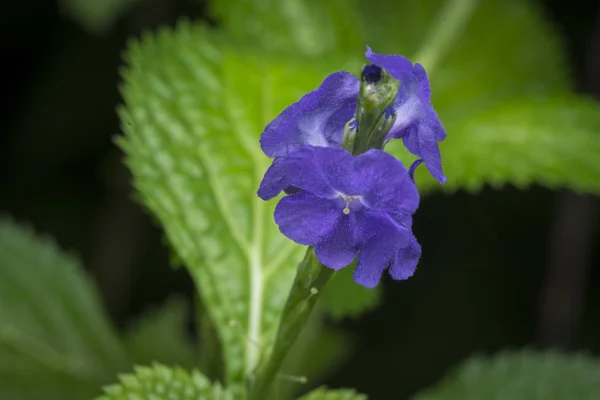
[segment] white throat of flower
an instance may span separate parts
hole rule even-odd
[[[340,198],[344,201],[345,205],[344,209],[343,207],[343,212],[346,216],[350,214],[350,209],[349,207],[350,203],[356,200],[360,200],[362,196],[358,196],[356,195],[352,196],[346,195],[342,193],[339,193]]]

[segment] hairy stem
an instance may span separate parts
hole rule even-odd
[[[304,258],[298,266],[298,270],[289,296],[286,303],[280,324],[275,344],[268,360],[263,364],[259,366],[254,382],[250,382],[250,400],[267,400],[272,398],[272,386],[284,360],[290,349],[307,323],[310,314],[315,305],[321,290],[334,274],[333,270],[322,265],[317,259],[312,248],[308,248]]]

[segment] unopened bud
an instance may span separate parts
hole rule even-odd
[[[357,130],[353,138],[351,151],[355,156],[365,152],[370,149],[383,149],[386,136],[392,127],[396,117],[394,113],[390,111],[392,107],[400,86],[400,82],[393,78],[382,68],[374,64],[369,64],[364,67],[361,74],[361,83],[356,114],[356,122]]]

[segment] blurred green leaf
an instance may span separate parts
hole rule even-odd
[[[184,299],[174,297],[169,299],[158,309],[148,311],[130,327],[126,335],[125,340],[129,353],[135,364],[140,365],[149,365],[156,362],[166,365],[192,368],[198,365],[198,353],[191,340],[190,335],[186,332],[187,316],[187,307]]]
[[[104,388],[105,394],[96,400],[196,400],[200,399],[211,400],[234,400],[232,392],[224,389],[218,384],[213,384],[203,375],[199,371],[188,372],[180,368],[173,369],[156,363],[150,367],[135,367],[135,374],[120,375],[120,383]]]
[[[60,5],[63,11],[80,24],[85,29],[94,34],[101,34],[105,32],[138,0],[60,0]]]
[[[315,0],[216,0],[211,2],[212,10],[231,36],[240,42],[259,46],[261,51],[299,53],[305,56],[330,56],[335,53],[360,60],[367,44],[377,52],[402,54],[417,62],[428,63],[415,57],[433,50],[447,55],[435,69],[441,72],[450,69],[439,81],[468,80],[462,87],[463,95],[483,94],[489,86],[498,94],[542,92],[549,87],[566,89],[570,86],[561,44],[555,31],[534,2],[529,0],[425,0],[416,2],[407,0],[337,0],[326,2]],[[429,49],[432,32],[448,22],[447,14],[440,14],[446,8],[466,7],[474,4],[474,11],[464,25],[456,27],[459,36],[445,48]]]
[[[306,379],[306,383],[313,385],[326,379],[329,374],[346,359],[351,353],[352,347],[352,339],[345,332],[329,327],[324,323],[322,302],[318,302],[316,309],[312,313],[307,324],[289,352],[281,369],[282,374]],[[303,385],[296,379],[279,379],[277,387],[277,395],[283,399],[291,398],[293,394],[303,389]]]
[[[325,388],[318,388],[299,398],[298,400],[367,400],[367,396],[362,394],[357,393],[351,389],[333,389],[329,390]]]
[[[359,0],[358,4],[365,31],[365,44],[369,44],[376,52],[402,54],[417,62],[423,63],[430,75],[434,102],[438,108],[456,108],[471,113],[493,103],[517,96],[543,94],[559,90],[569,90],[570,84],[564,52],[556,30],[545,17],[539,5],[532,0],[476,0],[474,9],[463,26],[455,26],[456,32],[455,40],[444,48],[438,48],[440,43],[432,39],[431,34],[452,23],[450,19],[453,9],[468,6],[474,0],[426,0],[417,2],[406,0]],[[432,65],[419,56],[438,51],[445,56]],[[446,93],[442,101],[440,92]]]
[[[551,188],[566,187],[579,191],[600,194],[600,128],[600,108],[596,102],[573,96],[562,96],[530,100],[517,100],[501,104],[483,113],[466,118],[454,120],[450,117],[444,120],[450,134],[442,146],[444,167],[449,178],[443,189],[452,190],[463,188],[474,191],[487,184],[497,187],[508,184],[523,188],[534,182]],[[424,168],[417,172],[416,180],[424,190],[440,187],[430,177]],[[390,152],[404,159],[409,158],[397,142],[390,145]]]
[[[355,283],[353,279],[355,264],[337,271],[333,278],[327,285],[324,290],[320,303],[324,309],[335,319],[339,319],[347,317],[358,317],[364,313],[378,306],[381,298],[381,287],[369,289]]]
[[[600,393],[600,365],[596,359],[580,355],[567,355],[554,352],[536,352],[527,350],[522,352],[506,353],[490,358],[475,357],[468,360],[433,388],[415,396],[414,400],[443,400],[450,399],[473,400],[564,400],[568,399],[587,400],[597,399]]]
[[[130,45],[127,56],[128,68],[123,74],[125,82],[122,92],[127,105],[120,111],[125,136],[118,141],[124,150],[142,199],[161,222],[174,249],[190,271],[198,286],[204,303],[219,333],[224,348],[228,382],[238,382],[256,366],[261,352],[272,345],[282,309],[303,250],[280,234],[273,220],[274,201],[265,203],[256,196],[256,191],[270,160],[261,153],[258,140],[263,127],[285,107],[319,84],[326,74],[323,70],[301,62],[283,63],[279,60],[228,49],[224,43],[201,27],[184,23],[174,30],[165,30]]]
[[[352,340],[343,331],[325,327],[321,327],[305,335],[305,331],[300,338],[290,354],[292,358],[295,352],[298,356],[303,358],[297,370],[289,370],[284,368],[285,371],[294,375],[302,375],[306,376],[309,382],[326,379],[327,375],[333,373],[333,369],[337,367],[351,354],[352,346]],[[307,351],[310,347],[311,351]]]
[[[42,399],[79,400],[92,397],[99,393],[100,386],[109,382],[117,371],[125,371],[129,366],[125,354],[103,311],[96,289],[84,274],[79,264],[73,257],[63,254],[49,238],[37,238],[31,230],[21,227],[5,219],[0,219],[0,399]]]
[[[320,57],[345,49],[359,52],[364,50],[364,42],[359,22],[359,12],[353,0],[330,0],[326,2],[314,0],[216,0],[209,3],[212,12],[221,25],[236,42],[245,47],[253,47],[263,51],[290,54],[298,53],[302,56]]]

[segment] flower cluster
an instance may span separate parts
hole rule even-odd
[[[379,283],[382,274],[387,268],[394,279],[406,279],[413,275],[422,250],[411,231],[412,217],[418,207],[419,195],[412,178],[415,167],[423,162],[433,177],[441,183],[445,183],[438,144],[447,136],[430,102],[430,89],[426,73],[422,66],[398,55],[375,54],[367,47],[366,58],[372,63],[364,67],[360,79],[347,72],[336,72],[327,77],[320,86],[287,108],[267,126],[261,136],[260,142],[263,152],[274,160],[265,175],[258,191],[258,196],[267,201],[285,191],[275,210],[275,220],[283,234],[297,243],[314,247],[316,256],[323,265],[337,270],[351,264],[358,255],[354,280],[363,286],[374,287]],[[406,148],[418,158],[408,172],[401,162],[381,149],[390,139],[402,139]]]

